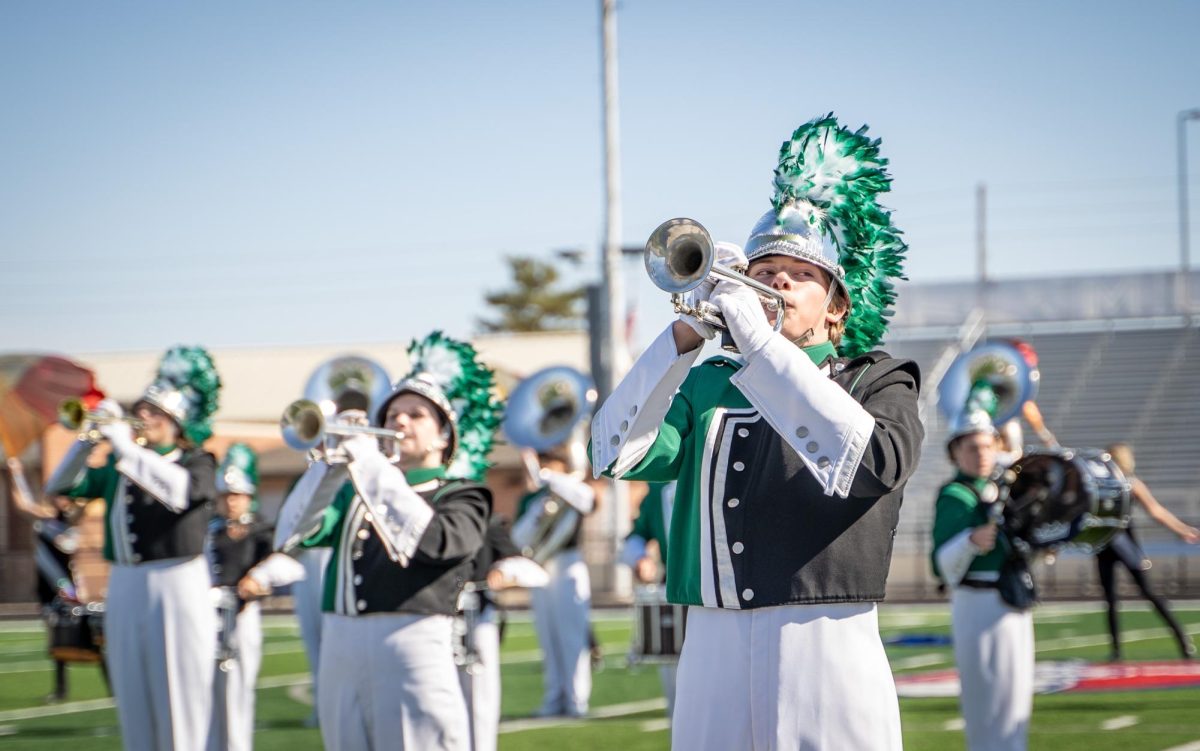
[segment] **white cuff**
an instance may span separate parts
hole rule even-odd
[[[491,569],[500,572],[506,583],[513,587],[532,588],[544,587],[549,581],[549,575],[544,568],[529,558],[518,556],[512,556],[500,560],[492,565]]]
[[[935,557],[944,582],[950,586],[956,586],[962,581],[967,572],[968,568],[981,551],[969,538],[973,530],[969,528],[959,533],[939,547],[935,552]]]
[[[646,555],[647,541],[639,535],[632,535],[625,539],[618,562],[631,568],[635,566],[638,561]]]
[[[116,465],[117,471],[126,477],[170,510],[180,514],[188,508],[190,479],[187,469],[150,450],[131,443],[123,447]]]
[[[310,535],[320,526],[320,518],[324,511],[335,498],[346,479],[345,465],[332,466],[324,462],[312,462],[288,495],[277,517],[274,541],[274,548],[285,552],[293,548]]]
[[[372,523],[391,559],[403,567],[407,566],[434,514],[433,508],[410,487],[401,470],[390,463],[378,452],[372,452],[349,463],[350,476],[358,494],[368,506]]]
[[[54,496],[66,493],[79,483],[87,469],[87,460],[96,443],[84,439],[80,439],[73,442],[65,457],[59,463],[45,485],[44,494],[48,496]]]
[[[823,374],[804,352],[777,334],[745,366],[732,376],[731,380],[770,424],[797,453],[808,469],[821,484],[826,495],[848,496],[851,484],[874,430],[875,418],[841,387]]]
[[[669,325],[640,357],[592,419],[592,460],[594,476],[599,477],[610,466],[614,477],[619,478],[634,467],[646,455],[656,438],[673,396],[684,380],[703,347],[699,347],[681,355],[677,352],[671,325]]]
[[[281,553],[274,553],[262,561],[249,571],[248,575],[262,586],[273,590],[302,580],[305,576],[305,568],[300,562],[289,556]]]

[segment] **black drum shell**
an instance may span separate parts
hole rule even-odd
[[[1027,452],[1010,467],[1009,493],[1004,512],[1004,528],[1007,534],[1034,549],[1060,549],[1065,547],[1091,553],[1101,550],[1121,530],[1128,526],[1130,511],[1130,485],[1107,453],[1093,449],[1044,449]]]

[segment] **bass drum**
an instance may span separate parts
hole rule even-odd
[[[1130,514],[1130,484],[1106,452],[1092,449],[1041,449],[1028,452],[1012,465],[1009,497],[1004,510],[1004,528],[1008,534],[1034,549],[1067,549],[1091,554],[1103,549],[1118,532],[1128,527]]]

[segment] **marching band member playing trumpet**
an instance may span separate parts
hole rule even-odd
[[[256,515],[258,476],[256,454],[246,443],[235,443],[229,447],[217,473],[218,515],[210,525],[208,547],[214,589],[221,618],[220,643],[217,656],[219,672],[215,675],[213,718],[208,741],[208,751],[249,751],[253,746],[255,686],[262,658],[262,632],[259,600],[276,588],[299,581],[304,575],[304,565],[287,555],[273,552],[271,527],[263,523]]]
[[[692,319],[678,320],[648,347],[593,420],[591,449],[594,468],[616,477],[662,482],[678,479],[667,561],[668,599],[689,606],[672,727],[672,746],[681,749],[900,749],[899,701],[878,630],[876,603],[883,598],[904,484],[916,466],[923,433],[917,406],[919,375],[916,364],[871,351],[883,332],[905,246],[875,198],[890,182],[874,141],[842,127],[830,116],[803,125],[782,148],[771,210],[757,222],[747,242],[748,275],[783,295],[784,309],[767,312],[755,291],[731,280],[699,286],[694,293],[720,311],[741,357],[717,357],[691,368],[711,327]],[[768,318],[783,316],[781,330],[775,333]]]
[[[452,621],[460,583],[470,577],[476,553],[482,548],[492,500],[490,490],[474,481],[483,475],[501,407],[491,394],[494,374],[478,362],[473,347],[435,332],[408,348],[414,370],[398,382],[374,416],[373,424],[404,434],[389,441],[399,452],[398,466],[386,458],[375,435],[351,435],[339,442],[345,463],[314,462],[286,499],[276,532],[276,547],[333,546],[333,553],[326,577],[318,707],[321,731],[326,747],[340,749],[469,749],[468,718],[453,658]]]
[[[210,577],[202,550],[215,496],[215,458],[201,447],[212,432],[210,419],[216,410],[220,381],[209,354],[200,347],[175,347],[164,354],[155,380],[133,406],[145,447],[135,442],[130,422],[121,419],[121,407],[110,401],[100,403],[95,428],[112,448],[105,466],[89,469],[86,462],[94,445],[93,430],[86,430],[48,480],[46,494],[84,498],[103,497],[106,502],[104,556],[112,562],[106,606],[106,657],[126,749],[151,751],[204,749],[210,721],[217,621],[208,596]]]

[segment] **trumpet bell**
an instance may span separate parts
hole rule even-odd
[[[320,405],[309,399],[301,399],[293,402],[286,408],[280,420],[280,427],[285,442],[290,447],[299,451],[307,451],[316,447],[322,442],[325,431],[325,416]]]
[[[679,294],[689,291],[700,285],[710,274],[715,259],[714,244],[709,233],[700,223],[688,218],[675,218],[662,223],[651,235],[647,242],[644,253],[644,262],[647,273],[657,287],[667,292]]]
[[[77,431],[83,426],[87,413],[87,408],[80,399],[65,399],[59,405],[57,411],[58,420],[61,425],[66,428],[73,431]]]
[[[568,442],[577,425],[591,413],[597,398],[596,389],[585,375],[568,366],[553,366],[538,371],[520,382],[509,397],[502,429],[508,440],[514,445],[544,451]]]

